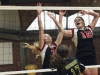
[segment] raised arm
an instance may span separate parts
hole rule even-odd
[[[60,32],[64,30],[63,29],[61,25],[56,19],[54,15],[55,14],[51,12],[47,12],[47,15],[53,20],[60,31]]]
[[[63,16],[65,15],[66,11],[64,10],[59,10],[59,23],[62,25]]]
[[[90,25],[93,31],[94,29],[96,24],[99,18],[99,13],[92,11],[88,11],[82,10],[78,12],[83,15],[87,14],[90,15],[92,15],[94,17],[91,23],[90,24]]]
[[[64,14],[65,16],[66,11],[64,10],[59,10],[59,22],[63,28],[63,26],[62,23],[63,19]],[[70,30],[64,30],[64,36],[72,37],[72,31]],[[59,32],[59,27],[58,30]]]
[[[41,19],[41,14],[42,10],[37,10],[38,23],[39,31],[39,46],[41,50],[44,44],[44,32]],[[41,7],[42,4],[40,3],[36,3],[38,4],[36,5]]]
[[[50,12],[48,12],[47,15],[54,21],[56,25],[59,29],[60,32],[59,33],[55,42],[57,45],[57,46],[62,42],[63,36],[63,29],[61,25],[55,18],[54,14]]]

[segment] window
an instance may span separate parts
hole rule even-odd
[[[41,14],[41,16],[42,24],[45,30],[52,29],[57,29],[56,25],[55,24],[51,18],[46,14],[47,12],[48,11],[43,11]],[[36,18],[27,29],[28,30],[38,30],[38,26],[37,17]],[[64,28],[66,28],[66,17],[63,17],[63,23],[62,21],[63,27]],[[57,14],[55,14],[56,19],[59,21],[59,15]]]
[[[12,51],[12,42],[4,42],[0,43],[0,65],[9,64],[13,64],[13,60]]]
[[[41,16],[42,24],[45,30],[52,29],[57,29],[56,25],[55,24],[51,18],[46,14],[47,12],[48,11],[43,11],[41,14]],[[81,16],[77,13],[74,14],[68,17],[68,26],[69,30],[71,28],[76,28],[74,23],[74,19],[78,16]],[[27,29],[28,30],[38,30],[38,26],[37,17],[36,18],[32,23]],[[91,23],[91,22],[93,18],[93,16],[89,15],[87,15],[87,14],[81,17],[84,19],[85,23],[86,26]],[[62,24],[64,29],[65,27],[66,29],[66,17],[63,17]],[[100,17],[96,25],[96,27],[100,27]],[[55,14],[57,20],[59,21],[59,15],[57,14]],[[88,10],[91,11],[93,10]]]
[[[76,13],[68,17],[68,28],[76,28],[74,23],[74,19],[78,16],[80,16],[78,13]],[[85,14],[86,15],[81,16],[84,20],[85,22],[85,24],[86,26],[90,24],[93,18],[93,16]],[[100,27],[100,17],[96,25],[96,27]],[[90,10],[88,11],[93,11],[91,10]]]

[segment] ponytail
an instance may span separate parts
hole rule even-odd
[[[50,64],[50,68],[56,68],[63,69],[65,64],[67,63],[66,58],[64,58],[60,57],[56,52],[55,56],[54,54],[51,55]]]
[[[50,68],[58,68],[56,69],[62,70],[65,66],[67,63],[67,59],[69,55],[70,49],[71,48],[69,48],[65,45],[59,45],[57,48],[57,49],[56,53],[51,55],[50,64]]]

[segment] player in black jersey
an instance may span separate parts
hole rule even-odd
[[[79,60],[81,60],[79,61],[85,65],[97,65],[96,58],[96,54],[94,49],[93,40],[93,31],[97,22],[99,18],[99,13],[95,12],[87,11],[83,10],[78,12],[83,15],[87,14],[90,15],[92,15],[94,17],[91,23],[87,26],[85,26],[85,23],[82,17],[79,17],[79,16],[75,18],[74,22],[77,28],[76,29],[68,30],[64,30],[64,36],[68,36],[72,38],[73,42],[74,42],[76,47],[77,47],[76,54],[76,58]],[[98,75],[98,69],[96,68],[90,68],[91,74],[92,75]],[[65,11],[60,11],[59,13],[60,15],[59,21],[62,25],[62,18],[65,13]]]
[[[57,50],[55,54],[51,56],[50,63],[50,67],[53,68],[57,68],[58,75],[82,75],[80,74],[86,75],[90,75],[91,74],[89,70],[90,69],[84,68],[86,67],[75,58],[73,57],[68,58],[70,51],[70,49],[65,45],[59,45],[57,48]]]
[[[53,14],[50,12],[47,13],[48,16],[55,22],[56,26],[60,29],[60,33],[59,33],[55,42],[53,43],[52,44],[52,39],[50,35],[48,34],[44,34],[44,31],[42,26],[41,15],[42,10],[37,10],[38,21],[39,33],[39,44],[41,52],[42,62],[42,68],[44,69],[48,68],[47,69],[49,68],[50,60],[50,56],[51,54],[55,54],[55,50],[57,46],[61,43],[63,36],[63,29],[59,22],[56,20],[54,14]],[[52,75],[52,73],[46,72],[48,73],[44,73],[44,72],[41,74],[46,75]],[[36,3],[38,4],[36,5],[41,7],[41,3]]]

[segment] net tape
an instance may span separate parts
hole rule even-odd
[[[59,6],[40,6],[42,7],[36,6],[0,6],[0,10],[36,10],[40,9],[45,10],[100,10],[100,7],[69,7],[65,6],[67,7]]]
[[[6,75],[15,74],[19,74],[32,73],[44,72],[48,72],[57,71],[57,69],[38,69],[36,70],[28,70],[16,71],[12,71],[4,72],[0,72],[0,75]],[[100,68],[100,65],[93,65],[91,66],[84,66],[87,68]]]

